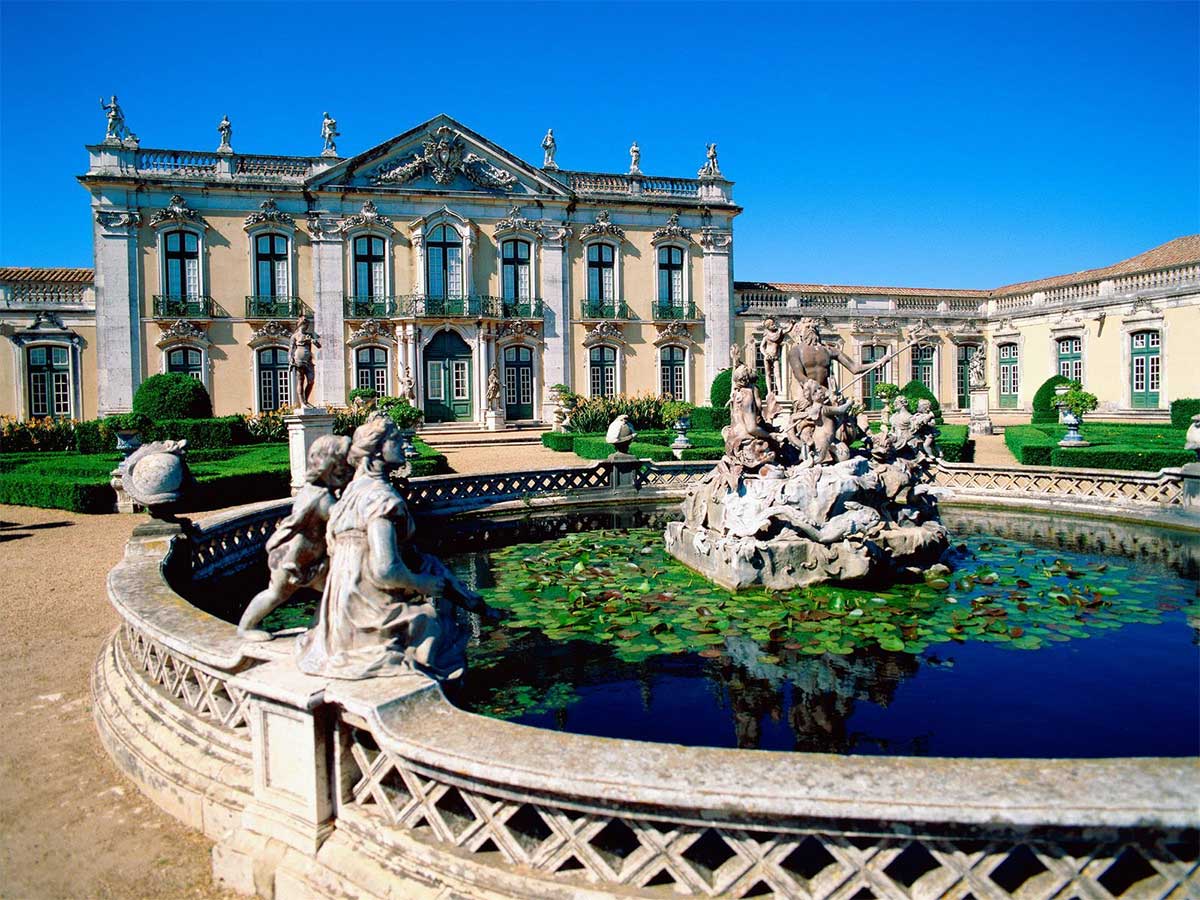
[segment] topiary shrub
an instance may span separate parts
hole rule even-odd
[[[1059,412],[1055,404],[1057,386],[1071,384],[1071,379],[1061,375],[1054,375],[1044,381],[1033,396],[1031,424],[1046,423],[1057,423],[1059,419]]]
[[[713,408],[719,410],[727,409],[732,389],[732,369],[727,368],[720,371],[714,378],[710,390],[710,401]],[[763,374],[759,373],[757,379],[757,385],[760,396],[765,398],[767,391],[767,384]]]
[[[1189,428],[1193,415],[1200,414],[1200,398],[1181,398],[1170,402],[1171,423],[1174,428]]]
[[[140,385],[133,399],[133,411],[144,414],[156,421],[167,419],[197,419],[210,418],[212,414],[211,398],[203,384],[198,380],[182,373],[167,373],[151,376]]]
[[[930,400],[932,409],[935,415],[935,422],[939,425],[943,424],[943,418],[940,404],[934,394],[917,378],[907,383],[899,392],[909,401],[910,412],[917,412],[918,400]]]

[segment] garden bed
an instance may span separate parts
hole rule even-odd
[[[1004,433],[1006,445],[1021,464],[1030,465],[1107,469],[1129,471],[1151,471],[1183,465],[1196,459],[1192,452],[1183,449],[1186,430],[1162,425],[1097,423],[1085,422],[1080,433],[1091,446],[1075,448],[1059,447],[1058,442],[1066,433],[1065,427],[1055,424],[1007,426]]]

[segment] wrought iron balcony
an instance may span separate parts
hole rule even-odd
[[[259,295],[246,296],[246,317],[253,319],[295,318],[303,314],[303,305],[298,297]]]
[[[624,301],[616,300],[584,300],[581,304],[581,319],[629,320],[634,318],[628,306]]]
[[[362,296],[344,295],[344,314],[347,319],[389,318],[397,315],[397,305],[396,298],[391,296]]]
[[[501,316],[506,319],[542,319],[544,314],[544,303],[540,297],[526,300],[500,299]]]
[[[401,314],[417,317],[446,318],[465,318],[496,317],[500,302],[497,298],[482,296],[438,296],[414,295],[406,299]]]
[[[213,302],[211,297],[199,295],[183,296],[161,295],[153,295],[153,310],[155,318],[211,318],[213,314]]]
[[[656,302],[653,311],[654,319],[659,320],[699,321],[703,318],[693,301],[686,304],[674,304],[667,302]]]

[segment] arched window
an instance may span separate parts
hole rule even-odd
[[[202,352],[198,349],[190,347],[177,347],[167,352],[167,371],[171,373],[182,373],[187,374],[199,381],[203,381]]]
[[[288,260],[288,240],[285,236],[276,234],[261,234],[255,238],[255,295],[264,298],[285,297],[289,295]]]
[[[61,346],[33,346],[26,349],[29,392],[28,412],[31,418],[71,416],[71,377],[69,348]]]
[[[591,396],[596,397],[606,397],[613,396],[616,392],[616,349],[610,346],[600,345],[591,348],[589,368]]]
[[[612,245],[603,243],[593,243],[587,247],[587,300],[597,305],[610,305],[616,300],[615,273],[615,250]]]
[[[259,412],[269,412],[284,409],[290,407],[290,386],[288,360],[288,350],[280,347],[267,347],[256,352],[259,382],[258,388]]]
[[[502,297],[504,301],[526,303],[532,299],[532,291],[530,261],[530,243],[523,240],[507,240],[502,243]]]
[[[882,401],[875,396],[875,385],[886,381],[886,365],[872,369],[862,378],[862,399],[863,407],[868,410],[877,410],[882,408]],[[886,345],[866,344],[861,346],[861,362],[865,365],[870,365],[886,357],[887,349]]]
[[[379,397],[387,396],[390,392],[388,372],[388,352],[386,348],[375,346],[357,348],[355,359],[355,381],[356,387],[374,389]]]
[[[679,247],[663,246],[658,249],[658,303],[662,317],[671,317],[673,313],[677,317],[684,306],[683,271],[683,252]]]
[[[384,258],[385,242],[382,238],[369,235],[354,238],[354,295],[356,299],[374,299],[386,297],[385,256]]]
[[[1018,401],[1020,374],[1019,346],[1014,343],[999,344],[997,349],[999,369],[999,405],[1003,408],[1014,408],[1018,406]]]
[[[1057,339],[1057,351],[1058,371],[1060,375],[1069,379],[1082,382],[1083,369],[1082,356],[1082,337],[1065,337]]]
[[[1159,404],[1159,395],[1161,383],[1161,333],[1156,330],[1137,331],[1130,335],[1131,345],[1130,351],[1131,369],[1130,373],[1131,385],[1131,403],[1134,408],[1157,408]]]
[[[194,232],[180,230],[166,233],[163,238],[166,294],[171,299],[197,299],[200,294],[199,254],[199,238]]]
[[[682,347],[669,345],[661,348],[660,353],[660,393],[664,395],[670,394],[675,401],[684,401],[686,397],[686,350]]]
[[[925,344],[912,348],[912,368],[911,379],[919,381],[932,392],[934,391],[934,375],[935,347]]]
[[[445,225],[440,225],[433,228],[426,242],[427,294],[430,298],[449,299],[461,299],[463,295],[463,251],[462,240],[455,228]]]

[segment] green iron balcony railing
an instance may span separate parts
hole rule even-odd
[[[581,304],[581,319],[598,319],[627,320],[633,318],[628,306],[624,301],[616,300],[584,300]]]
[[[703,318],[694,302],[683,304],[675,304],[668,302],[656,302],[654,306],[654,319],[661,320],[699,321]]]
[[[536,298],[523,300],[507,299],[502,298],[499,300],[502,317],[506,319],[542,319],[544,315],[544,304],[542,298]]]
[[[298,297],[259,295],[246,296],[246,317],[263,319],[284,318],[295,318],[303,313],[303,305]]]
[[[495,317],[498,304],[496,298],[480,296],[439,296],[415,295],[410,297],[406,314],[418,317],[453,318]]]
[[[388,318],[395,316],[397,309],[396,298],[391,296],[362,296],[344,295],[344,315],[349,319]]]
[[[155,318],[211,318],[213,314],[213,302],[211,297],[202,295],[177,296],[169,295],[153,295],[153,309]]]

